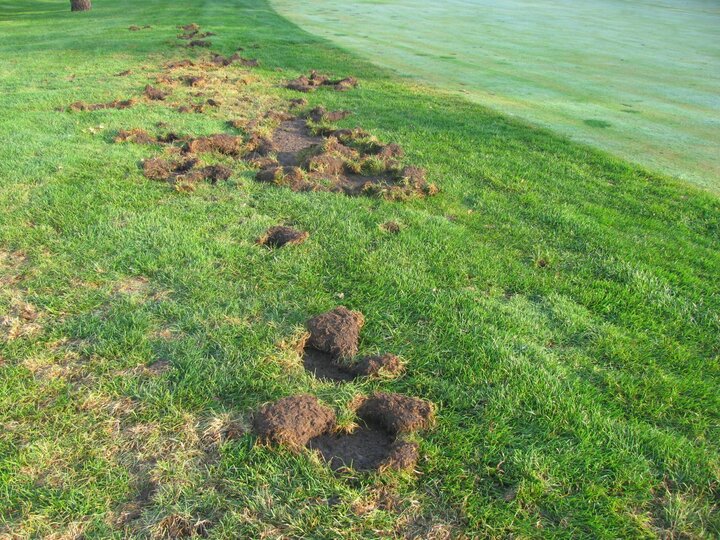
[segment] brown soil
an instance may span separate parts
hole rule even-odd
[[[309,236],[309,233],[286,226],[275,226],[268,229],[263,236],[258,239],[259,244],[275,248],[284,246],[289,244],[294,245],[300,244],[306,241]]]
[[[104,109],[125,109],[134,106],[135,100],[131,99],[126,100],[115,100],[107,103],[89,104],[79,101],[73,103],[68,106],[68,111],[92,111]]]
[[[165,100],[168,95],[168,93],[150,85],[146,85],[145,90],[144,88],[144,93],[147,98],[151,100],[158,100],[160,101]]]
[[[342,364],[335,361],[335,357],[332,354],[320,351],[311,347],[306,347],[303,352],[303,365],[306,370],[311,373],[318,379],[324,381],[339,381],[341,382],[353,380],[355,376],[352,371]]]
[[[195,31],[195,32],[199,31],[200,27],[197,23],[192,23],[190,24],[177,27],[187,32],[191,32]]]
[[[115,74],[115,76],[121,77],[124,76],[128,76],[132,74],[133,72],[130,70],[126,70]]]
[[[287,166],[297,166],[301,163],[299,154],[308,149],[323,142],[323,138],[312,135],[304,120],[299,119],[282,122],[273,135],[272,139],[273,149],[277,154],[277,158],[280,164]]]
[[[359,334],[364,322],[364,316],[359,312],[349,310],[342,305],[332,310],[312,318],[306,324],[310,334],[306,346],[331,354],[337,358],[350,358],[357,354],[358,348]]]
[[[353,372],[358,376],[365,377],[388,376],[394,376],[400,374],[403,369],[403,364],[397,356],[390,354],[379,355],[363,357],[353,366]]]
[[[149,25],[138,26],[136,25],[130,25],[132,26],[128,27],[128,30],[133,31],[139,31],[144,29],[148,29],[153,28]]]
[[[218,100],[212,98],[208,98],[206,102],[208,106],[215,107],[220,107],[222,104],[222,102]]]
[[[231,156],[239,156],[244,149],[242,138],[225,134],[217,134],[198,138],[192,140],[185,144],[183,148],[183,153],[199,153],[216,152],[220,154]]]
[[[330,467],[334,470],[349,468],[357,471],[388,470],[406,470],[414,468],[419,456],[419,449],[416,443],[403,440],[395,440],[395,437],[384,430],[371,425],[361,427],[350,433],[326,433],[312,439],[308,443],[308,448],[318,450]]]
[[[422,399],[399,394],[378,392],[362,402],[357,412],[359,417],[369,424],[380,426],[392,434],[412,432],[422,429],[426,429],[432,425],[434,418],[433,404]]]
[[[268,443],[281,444],[296,448],[304,447],[309,440],[322,434],[333,430],[336,423],[336,418],[333,410],[321,404],[315,397],[308,395],[298,395],[281,399],[271,404],[265,405],[254,415],[253,426],[260,439]]]
[[[308,445],[309,449],[318,450],[330,467],[334,470],[349,468],[359,471],[377,470],[388,459],[393,445],[394,437],[381,430],[366,427],[362,427],[349,434],[345,433],[326,433],[311,439]]]

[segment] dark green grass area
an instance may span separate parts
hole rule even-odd
[[[27,537],[81,533],[87,538],[162,537],[172,515],[193,523],[208,520],[210,538],[538,537],[587,538],[718,536],[720,404],[720,203],[717,198],[428,88],[409,86],[279,19],[264,1],[96,1],[93,12],[71,14],[65,2],[25,0],[0,7],[0,285],[0,313],[7,327],[23,302],[36,307],[37,318],[20,323],[20,336],[0,342],[0,531]],[[196,55],[178,47],[176,25],[192,22],[214,32],[213,50],[227,54],[241,46],[263,62],[255,76],[277,82],[313,69],[362,79],[360,89],[345,93],[322,90],[309,96],[311,103],[355,111],[342,125],[364,127],[385,140],[399,142],[442,191],[436,197],[401,203],[323,193],[305,194],[254,183],[249,169],[225,184],[184,194],[143,178],[137,161],[154,153],[147,147],[111,143],[115,130],[167,122],[174,130],[202,134],[223,130],[223,118],[185,115],[142,103],[129,110],[69,113],[56,110],[74,101],[101,102],[138,95],[164,60]],[[334,474],[313,455],[257,446],[251,433],[214,445],[213,426],[230,417],[247,427],[249,414],[263,402],[302,391],[316,395],[348,419],[351,399],[379,388],[424,397],[438,404],[437,428],[417,436],[422,455],[417,474]],[[407,375],[394,381],[323,384],[305,373],[291,345],[307,318],[341,303],[366,315],[360,351],[399,353],[407,363]],[[304,245],[269,252],[254,241],[267,227],[283,222],[311,232]],[[160,359],[171,368],[156,376],[142,370]],[[379,226],[390,219],[402,224],[399,234],[389,234]],[[135,503],[137,518],[124,522],[118,517]],[[153,28],[129,33],[127,26],[146,24]],[[273,87],[276,96],[298,97]],[[113,76],[131,68],[131,77]]]

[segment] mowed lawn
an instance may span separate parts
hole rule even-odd
[[[282,20],[263,0],[96,0],[92,13],[71,13],[65,1],[22,0],[0,6],[0,345],[0,538],[156,538],[206,535],[211,538],[711,538],[719,536],[720,456],[720,204],[718,198],[431,89],[406,84]],[[311,69],[361,79],[359,88],[343,93],[322,89],[306,96],[311,104],[355,112],[341,126],[360,126],[405,148],[409,161],[424,167],[441,192],[433,197],[400,202],[327,193],[300,193],[253,181],[254,171],[239,164],[231,181],[185,193],[145,178],[137,163],[160,149],[112,142],[119,129],[164,127],[197,135],[228,131],[223,109],[192,115],[142,101],[130,109],[72,113],[61,109],[77,99],[93,103],[139,96],[165,61],[209,54],[182,48],[176,25],[195,22],[212,33],[213,51],[229,55],[239,47],[262,63],[249,74],[272,99],[299,97],[280,83]],[[378,389],[427,398],[437,405],[436,427],[415,436],[422,454],[415,473],[333,473],[316,454],[256,444],[249,417],[262,403],[298,393],[314,394],[347,421],[353,400]],[[294,345],[307,318],[341,304],[365,314],[361,353],[398,353],[408,365],[404,376],[392,381],[321,382],[305,372]],[[271,251],[254,243],[266,229],[282,222],[310,232],[307,243]],[[391,219],[401,227],[391,235],[380,226]],[[129,25],[152,25],[133,33]]]

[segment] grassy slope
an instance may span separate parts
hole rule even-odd
[[[88,538],[158,533],[162,517],[175,513],[212,522],[212,537],[364,537],[410,535],[643,537],[665,532],[695,536],[718,535],[718,480],[720,205],[717,199],[471,105],[422,88],[409,88],[281,20],[261,1],[98,1],[92,14],[69,14],[63,2],[25,0],[0,8],[0,82],[0,253],[1,307],[12,315],[24,301],[39,309],[38,331],[0,344],[0,526],[23,536],[84,530]],[[181,130],[211,133],[222,128],[221,118],[192,118],[141,105],[131,110],[70,114],[54,110],[74,100],[100,101],[137,94],[147,81],[142,69],[185,54],[175,46],[176,23],[196,22],[219,34],[212,40],[220,53],[256,42],[262,76],[276,80],[312,68],[362,77],[362,88],[345,94],[321,91],[311,102],[352,109],[357,115],[346,121],[404,145],[413,161],[426,166],[443,192],[435,198],[403,204],[325,194],[299,194],[253,183],[249,171],[230,184],[182,195],[142,178],[136,163],[148,149],[108,143],[113,130],[165,121]],[[243,417],[262,402],[299,391],[314,393],[343,412],[352,396],[379,387],[426,397],[439,404],[438,429],[422,436],[421,475],[335,477],[312,456],[256,447],[250,434],[207,453],[208,436],[224,415]],[[366,313],[362,351],[393,351],[408,359],[408,376],[393,382],[348,384],[339,389],[306,376],[286,343],[308,317],[340,303]],[[261,231],[279,221],[293,222],[313,233],[309,243],[271,253],[252,244]],[[141,515],[124,533],[113,522],[131,501],[142,502]],[[161,358],[171,361],[171,371],[152,378],[137,368]],[[400,498],[393,509],[372,508],[382,485]],[[405,227],[394,237],[377,226],[392,218]],[[152,24],[154,29],[128,33],[129,24]],[[136,501],[150,481],[160,488]],[[131,78],[112,77],[124,68],[136,71]]]

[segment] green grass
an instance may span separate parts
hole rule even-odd
[[[404,83],[286,22],[260,0],[96,1],[93,12],[71,14],[65,2],[23,0],[0,7],[0,209],[0,314],[5,338],[0,344],[0,533],[25,537],[143,538],[161,535],[170,515],[211,522],[210,538],[539,537],[577,538],[710,537],[718,536],[720,369],[720,202],[715,197],[437,91]],[[70,113],[55,110],[79,99],[94,103],[139,94],[163,60],[187,56],[175,43],[176,25],[191,21],[217,33],[213,49],[228,54],[241,44],[264,66],[254,71],[272,96],[297,97],[274,83],[313,68],[361,78],[361,87],[345,94],[322,90],[310,96],[311,103],[355,111],[342,125],[364,127],[383,139],[403,144],[411,161],[425,167],[442,192],[432,198],[401,203],[323,193],[305,194],[254,183],[249,169],[229,183],[184,194],[143,178],[137,162],[153,152],[144,146],[111,143],[114,130],[166,122],[178,131],[210,133],[224,129],[223,115],[184,115],[143,103],[129,110]],[[234,419],[243,424],[261,403],[298,392],[313,393],[345,416],[352,398],[379,388],[428,398],[438,405],[437,429],[420,435],[419,474],[335,475],[313,455],[257,446],[252,433],[217,445],[218,427]],[[348,383],[338,388],[306,375],[290,345],[307,318],[341,303],[364,313],[367,320],[361,343],[362,353],[392,351],[407,360],[407,375],[394,381]],[[290,222],[312,233],[304,245],[270,252],[253,243],[267,226]],[[169,360],[170,370],[155,376],[143,367]],[[400,234],[386,234],[379,225],[391,219],[402,225]],[[139,518],[119,526],[119,516],[136,508]],[[131,24],[152,24],[151,30],[128,32]],[[131,77],[112,76],[130,68]]]
[[[270,0],[280,13],[308,30],[398,73],[458,92],[479,103],[531,121],[654,170],[659,170],[720,194],[720,162],[718,158],[720,111],[717,89],[720,85],[720,11],[717,2],[706,0],[582,0],[446,0],[440,3],[433,0],[313,0]]]

